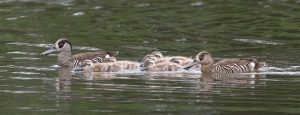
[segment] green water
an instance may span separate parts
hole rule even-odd
[[[0,97],[1,101],[0,112],[4,114],[208,114],[280,114],[300,114],[300,99],[299,86],[300,78],[300,25],[300,2],[296,0],[204,0],[200,1],[194,0],[0,0]],[[106,50],[119,51],[118,60],[128,59],[138,61],[142,59],[145,54],[157,50],[161,51],[166,55],[174,55],[193,56],[203,50],[210,51],[217,59],[232,57],[252,57],[264,61],[268,64],[260,74],[246,75],[228,79],[226,78],[216,81],[197,72],[159,73],[154,74],[142,72],[105,74],[91,76],[86,76],[80,73],[73,73],[65,68],[57,68],[56,55],[44,57],[39,55],[53,44],[60,37],[66,37],[73,43],[73,53],[98,50]]]

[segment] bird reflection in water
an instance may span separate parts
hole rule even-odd
[[[265,78],[265,75],[263,74],[257,74],[253,73],[247,74],[219,74],[216,73],[212,74],[202,74],[200,78],[200,81],[203,82],[202,85],[211,85],[211,86],[201,86],[204,87],[212,87],[213,84],[215,86],[221,85],[226,85],[242,87],[250,87],[254,88],[257,85],[263,85],[266,83],[264,82],[260,82],[259,79],[264,78]]]
[[[71,73],[72,68],[64,67],[60,67],[58,70],[58,76],[56,80],[56,90],[60,92],[71,92],[71,87],[72,71]]]

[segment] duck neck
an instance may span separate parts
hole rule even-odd
[[[61,66],[66,67],[70,66],[70,65],[72,61],[72,52],[70,51],[66,52],[59,52],[58,55],[58,65]]]
[[[210,73],[213,71],[211,71],[213,67],[213,64],[211,63],[207,64],[201,64],[201,72],[204,73]]]
[[[201,65],[201,72],[204,73],[211,73],[214,66],[214,62],[211,56],[210,56],[206,59],[205,60],[207,61],[202,62]]]

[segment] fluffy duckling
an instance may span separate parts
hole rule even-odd
[[[85,60],[82,65],[83,70],[90,70],[94,72],[110,72],[127,71],[139,69],[140,65],[138,62],[135,62],[127,60],[117,61],[115,57],[106,57],[108,58],[104,59],[103,63],[98,63],[94,64],[91,60]]]
[[[156,63],[154,59],[146,59],[144,63],[145,67],[144,71],[156,72],[167,71],[178,71],[182,69],[184,67],[180,65],[180,64],[172,62],[168,61],[170,62],[165,61],[167,62]]]
[[[194,61],[193,60],[193,59],[187,57],[181,56],[163,56],[163,55],[162,53],[158,51],[155,51],[150,54],[153,55],[156,57],[156,64],[164,62],[169,62],[173,59],[180,60],[181,64],[180,62],[180,65],[185,66],[188,64],[189,64]]]
[[[255,72],[264,65],[264,62],[259,62],[255,59],[249,58],[242,59],[244,58],[238,59],[226,59],[221,61],[217,63],[214,63],[211,54],[205,51],[202,51],[196,55],[194,63],[190,64],[188,67],[184,67],[187,69],[197,64],[200,64],[201,66],[201,72],[204,73],[246,73]]]
[[[93,61],[91,60],[84,60],[82,63],[82,68],[84,72],[116,72],[121,71],[122,67],[121,69],[121,66],[116,64],[116,62],[115,58],[114,58],[108,57],[110,58],[106,58],[104,62],[105,63],[93,63]]]
[[[123,60],[115,62],[117,65],[121,66],[122,70],[129,70],[127,71],[134,70],[138,70],[140,67],[140,63],[132,61],[126,60]]]

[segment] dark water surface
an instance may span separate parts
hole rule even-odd
[[[300,0],[204,0],[200,1],[194,0],[0,0],[0,102],[0,112],[4,114],[147,114],[270,114],[300,114],[300,13]],[[141,60],[144,55],[155,50],[160,50],[166,55],[174,55],[193,56],[203,50],[209,51],[218,59],[233,57],[252,57],[267,62],[267,66],[263,68],[259,74],[237,75],[233,77],[226,77],[216,80],[212,80],[215,76],[200,75],[200,71],[167,73],[148,73],[142,72],[120,73],[112,73],[89,75],[71,72],[68,68],[57,68],[56,55],[45,57],[40,56],[40,53],[47,49],[60,37],[67,37],[72,41],[74,53],[99,50],[119,50],[118,60],[127,59],[136,61]]]

